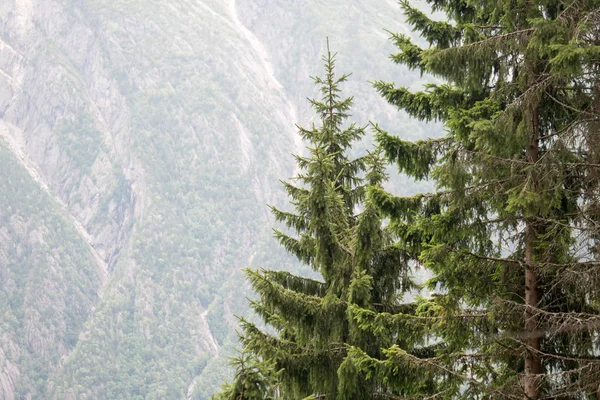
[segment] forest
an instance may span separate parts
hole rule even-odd
[[[419,42],[406,34],[391,34],[396,50],[390,61],[432,78],[421,89],[373,79],[373,89],[389,103],[415,120],[443,124],[444,136],[413,141],[400,125],[391,133],[373,121],[367,127],[351,121],[353,98],[342,90],[348,75],[337,72],[335,51],[328,47],[321,76],[313,78],[319,92],[310,102],[317,124],[299,129],[307,151],[294,157],[298,174],[282,183],[289,203],[269,206],[280,226],[273,231],[280,246],[317,274],[310,277],[275,269],[245,269],[246,276],[256,294],[249,305],[261,319],[239,318],[239,353],[231,362],[236,374],[213,398],[217,400],[293,399],[359,400],[366,399],[600,399],[600,2],[596,0],[427,0],[431,14],[404,0],[400,7]],[[413,195],[387,187],[389,166],[414,180],[431,182],[433,190]],[[355,145],[371,130],[376,138],[372,147],[357,153]]]

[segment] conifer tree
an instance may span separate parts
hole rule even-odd
[[[261,361],[245,352],[241,352],[238,357],[232,359],[230,363],[235,369],[233,382],[224,385],[219,393],[211,398],[214,400],[271,400],[277,398],[277,380],[278,372],[275,371],[271,362],[267,361]]]
[[[322,280],[309,279],[281,271],[247,271],[248,278],[260,298],[251,305],[271,329],[272,334],[243,319],[243,343],[246,350],[265,360],[273,360],[276,370],[280,370],[281,398],[299,399],[308,396],[315,399],[372,399],[376,393],[397,393],[383,383],[373,380],[351,361],[345,362],[349,349],[357,348],[374,357],[380,357],[380,350],[395,342],[395,337],[368,331],[352,315],[354,306],[367,311],[396,309],[400,306],[401,294],[413,286],[409,276],[409,255],[396,245],[390,231],[382,226],[381,214],[369,197],[365,197],[367,184],[379,187],[386,178],[383,159],[378,152],[353,159],[349,158],[348,153],[352,143],[363,136],[365,129],[346,122],[353,98],[342,99],[339,85],[347,79],[347,74],[337,78],[334,73],[335,57],[329,51],[325,57],[325,78],[314,78],[323,98],[310,101],[320,120],[320,125],[310,129],[298,128],[308,147],[308,156],[295,156],[300,170],[293,183],[283,182],[294,210],[290,212],[271,207],[276,219],[285,223],[293,234],[276,230],[275,235],[281,244],[302,262],[308,264],[321,276]]]
[[[433,353],[414,354],[396,344],[384,351],[385,358],[373,357],[356,348],[349,354],[362,371],[386,379],[395,368],[413,368],[433,375],[440,388],[436,398],[494,399],[595,398],[600,395],[600,359],[598,355],[600,274],[598,250],[599,218],[599,109],[600,3],[596,0],[427,0],[433,11],[446,13],[449,22],[435,21],[406,2],[401,2],[408,22],[430,45],[422,49],[404,35],[392,36],[399,53],[392,56],[394,62],[446,80],[445,84],[431,84],[419,92],[377,81],[375,88],[391,103],[421,121],[443,121],[447,131],[445,138],[408,142],[380,130],[377,138],[388,159],[402,171],[416,178],[430,177],[438,184],[435,193],[400,198],[375,188],[369,193],[380,208],[389,217],[396,233],[434,274],[428,285],[438,293],[417,303],[416,314],[389,313],[384,318],[357,312],[372,331],[412,324],[430,332]]]

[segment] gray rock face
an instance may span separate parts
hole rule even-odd
[[[0,323],[0,398],[133,398],[208,398],[226,372],[223,353],[235,339],[235,314],[247,312],[241,268],[249,266],[285,267],[291,262],[270,239],[271,220],[265,203],[282,205],[286,200],[277,180],[293,175],[293,160],[288,154],[303,152],[294,124],[305,124],[312,119],[305,98],[314,92],[308,77],[318,72],[326,35],[340,54],[340,72],[356,72],[347,93],[357,95],[356,117],[362,124],[371,119],[390,124],[404,121],[373,92],[366,80],[395,78],[386,58],[391,49],[382,28],[402,30],[394,2],[247,0],[3,0],[0,5],[0,181],[0,311],[5,313]],[[396,76],[401,83],[413,78]]]

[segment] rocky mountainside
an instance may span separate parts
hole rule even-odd
[[[314,94],[309,75],[319,74],[326,36],[339,54],[339,72],[354,72],[345,92],[356,96],[355,118],[361,123],[376,121],[411,138],[422,134],[422,130],[379,99],[367,80],[385,79],[409,85],[419,78],[392,65],[387,56],[393,49],[383,28],[405,33],[397,4],[390,0],[301,0],[2,0],[0,10],[0,399],[207,399],[227,373],[225,356],[235,341],[235,316],[247,312],[241,267],[297,268],[271,238],[272,219],[265,204],[285,204],[278,180],[293,175],[293,154],[304,150],[294,125],[312,121],[306,97]]]

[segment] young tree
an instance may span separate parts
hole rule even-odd
[[[231,360],[230,364],[235,368],[235,372],[233,382],[222,386],[221,392],[211,398],[214,400],[271,400],[277,398],[277,377],[279,373],[274,370],[273,364],[267,361],[261,361],[250,355],[245,352],[241,352],[239,356]]]
[[[420,302],[413,323],[431,330],[433,342],[439,344],[434,353],[415,356],[394,345],[385,352],[385,360],[354,354],[366,371],[378,369],[384,375],[395,366],[409,366],[435,375],[440,387],[439,398],[497,398],[501,399],[590,398],[600,395],[600,360],[598,353],[600,260],[598,256],[599,212],[599,100],[600,13],[598,0],[427,0],[434,11],[445,13],[450,22],[435,21],[405,1],[401,3],[408,21],[431,47],[422,49],[404,35],[392,36],[400,52],[392,56],[395,62],[443,79],[448,83],[427,86],[424,91],[416,92],[379,81],[374,85],[389,102],[421,121],[442,120],[448,132],[443,139],[406,142],[379,129],[378,140],[390,161],[397,163],[399,170],[417,178],[432,177],[438,186],[437,192],[403,199],[375,189],[370,192],[378,205],[391,219],[396,234],[420,253],[420,260],[435,274],[428,285],[439,293]],[[386,325],[408,320],[406,314],[387,315]]]
[[[366,185],[379,186],[386,178],[383,159],[379,154],[368,154],[356,159],[349,159],[348,152],[353,142],[363,136],[364,130],[354,124],[345,124],[353,98],[341,99],[339,85],[347,79],[347,75],[336,78],[334,74],[335,57],[329,51],[324,58],[325,78],[314,78],[322,96],[321,100],[310,100],[320,119],[320,126],[309,129],[299,128],[302,136],[309,145],[307,157],[295,156],[301,171],[295,179],[299,184],[283,182],[295,211],[288,212],[272,207],[276,219],[286,224],[297,236],[276,230],[276,237],[286,249],[321,275],[322,280],[314,280],[281,271],[247,271],[248,278],[260,299],[250,304],[275,333],[269,333],[242,319],[244,333],[242,341],[246,350],[265,360],[272,360],[280,376],[282,398],[347,399],[372,399],[376,393],[396,393],[382,382],[374,381],[351,361],[344,362],[350,350],[356,348],[373,357],[381,357],[380,350],[395,342],[395,336],[386,337],[382,332],[372,333],[364,328],[353,314],[360,311],[369,312],[398,309],[401,295],[413,286],[409,276],[408,254],[393,243],[394,237],[383,227],[380,213],[369,197],[365,198]]]

